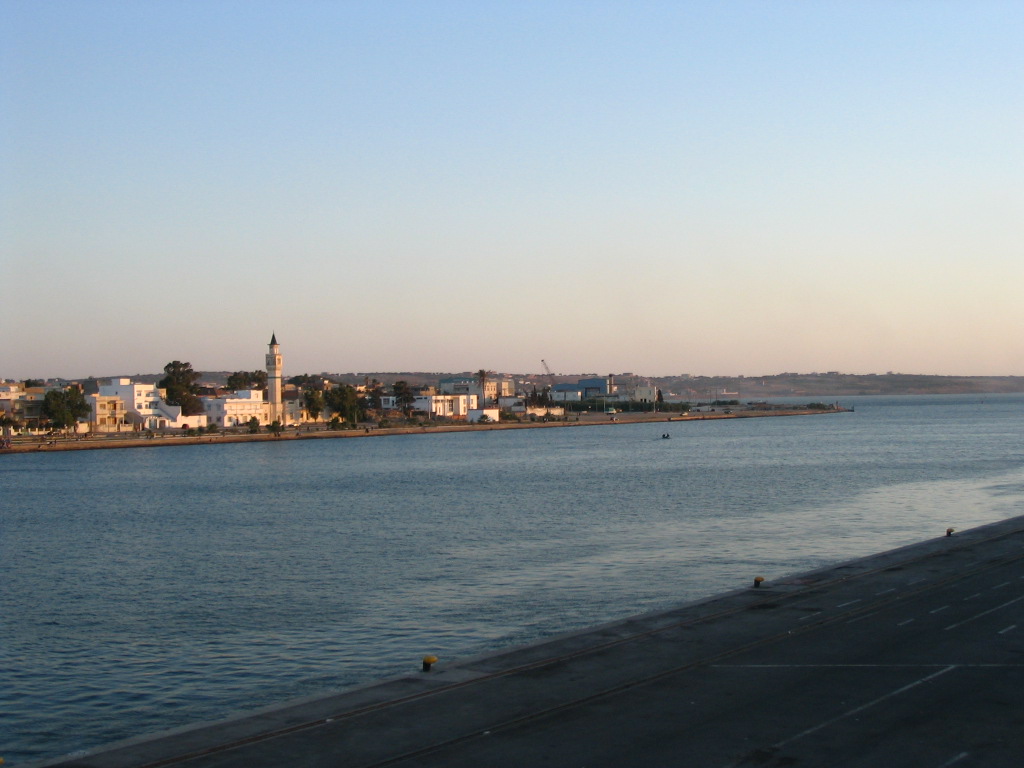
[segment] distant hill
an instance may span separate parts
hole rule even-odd
[[[794,373],[741,377],[695,376],[647,377],[632,373],[613,375],[616,383],[625,386],[641,384],[658,386],[668,399],[690,400],[725,399],[755,400],[782,397],[821,397],[866,395],[1024,393],[1024,376],[941,376],[894,373],[859,375],[830,372],[804,374]],[[375,379],[388,386],[402,379],[414,386],[437,384],[440,379],[456,376],[475,377],[475,372],[408,372],[361,372],[335,373],[321,372],[316,375],[352,385],[364,384]],[[491,376],[512,378],[520,389],[529,390],[536,385],[538,390],[553,382],[573,382],[596,375],[592,373],[549,376],[536,373],[498,373]],[[201,383],[223,385],[231,371],[201,371]],[[150,374],[130,374],[132,380],[141,383],[156,383],[164,373]]]
[[[1024,392],[1024,376],[997,377],[937,376],[894,373],[862,375],[835,373],[816,373],[806,374],[784,373],[775,375],[755,377],[667,377],[652,379],[663,391],[667,398],[669,391],[683,399],[706,399],[708,391],[725,391],[738,393],[737,399],[750,400],[778,397],[931,394],[1014,393]]]
[[[623,385],[651,384],[661,389],[666,397],[688,400],[706,400],[710,391],[717,398],[721,392],[736,393],[735,399],[747,400],[779,397],[926,394],[1024,393],[1024,376],[989,377],[920,375],[895,373],[863,375],[835,373],[791,373],[754,377],[724,377],[706,376],[648,377],[631,373],[614,375],[615,383]],[[377,372],[369,373],[323,374],[331,378],[351,384],[361,384],[367,379],[376,379],[388,385],[401,378],[412,384],[436,384],[439,379],[454,376],[474,376],[475,372],[440,373],[434,372]],[[522,387],[541,389],[552,381],[547,376],[535,373],[498,373],[493,375],[510,377]],[[594,377],[592,373],[553,376],[555,382],[574,382],[581,378]]]

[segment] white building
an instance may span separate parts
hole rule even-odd
[[[308,414],[305,412],[304,403],[300,392],[286,392],[281,406],[283,419],[282,422],[285,425],[296,425],[302,423],[308,419]]]
[[[478,396],[471,394],[437,394],[416,396],[415,409],[424,411],[435,417],[459,419],[466,418],[470,410],[477,406]]]
[[[203,403],[209,422],[223,428],[229,428],[248,425],[255,417],[260,425],[266,425],[272,422],[270,405],[264,398],[262,390],[240,390],[216,397],[209,397],[203,398]]]
[[[518,416],[526,415],[541,418],[548,416],[560,416],[564,415],[565,409],[561,406],[550,405],[546,406],[533,406],[527,405],[525,398],[519,397],[504,397],[499,399],[499,406],[501,410],[505,411]]]
[[[466,418],[471,410],[477,407],[478,397],[474,394],[436,394],[432,395],[416,395],[411,410],[428,414],[433,417],[442,418],[462,419]],[[386,410],[398,410],[397,398],[393,396],[381,396],[382,408]]]
[[[98,394],[102,397],[117,397],[124,403],[125,421],[139,429],[174,429],[203,427],[208,423],[206,414],[183,416],[181,406],[167,404],[164,398],[164,391],[151,384],[141,384],[133,383],[130,378],[113,379],[110,385],[100,385]]]
[[[646,403],[652,403],[657,402],[657,388],[652,386],[636,386],[631,394],[631,400],[635,402]]]
[[[476,423],[481,421],[498,422],[500,418],[500,412],[498,408],[475,408],[470,410],[467,416],[467,421],[471,423]]]

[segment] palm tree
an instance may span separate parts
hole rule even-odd
[[[486,386],[485,386],[491,372],[481,368],[475,375],[481,392],[481,408],[486,402]]]

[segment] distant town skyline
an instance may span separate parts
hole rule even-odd
[[[644,375],[752,376],[820,371],[990,376],[1024,375],[1024,222],[1024,80],[1024,4],[1005,1],[950,3],[570,2],[495,4],[451,0],[378,4],[299,2],[6,2],[0,5],[0,257],[4,286],[0,378],[76,378],[158,372],[170,360],[190,361],[196,370],[254,370],[271,331],[287,349],[285,375],[326,371],[542,371],[542,358],[558,373],[632,371]]]

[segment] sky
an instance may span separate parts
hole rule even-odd
[[[479,370],[540,374],[544,358],[555,372],[726,375],[808,372],[1024,375],[1024,3],[1013,1],[672,2],[460,1],[0,0],[0,378],[109,376],[159,372],[169,360],[189,361],[198,371],[261,369],[272,332],[281,343],[286,373]]]

